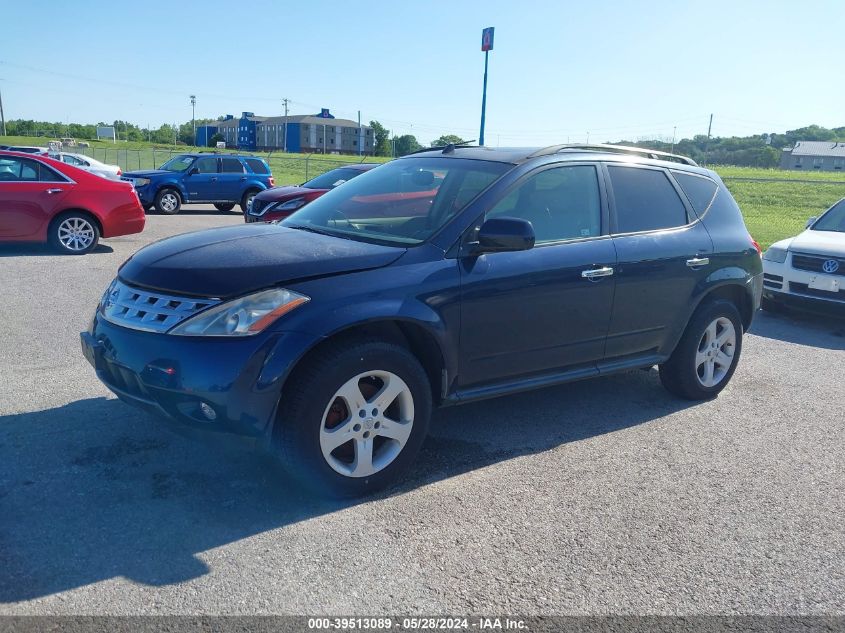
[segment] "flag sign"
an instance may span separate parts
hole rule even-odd
[[[485,52],[489,51],[493,49],[494,33],[494,27],[489,27],[482,30],[482,43],[481,50]]]

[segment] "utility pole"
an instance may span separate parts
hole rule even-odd
[[[192,143],[196,145],[196,132],[195,115],[196,95],[190,95],[190,99],[192,107],[192,120],[193,136]]]
[[[0,91],[0,126],[2,126],[2,135],[6,137],[6,127],[3,108],[2,99],[2,91]]]
[[[286,153],[287,151],[287,130],[288,108],[288,104],[289,100],[286,98],[283,99],[284,113],[284,117],[283,140],[283,152]]]
[[[704,154],[704,164],[707,165],[707,156],[711,134],[712,128],[713,114],[711,113],[709,121],[708,129],[707,138],[705,145]]]
[[[676,136],[676,127],[678,126],[673,126],[673,133],[671,151],[670,153],[674,153],[674,149]]]
[[[362,111],[358,110],[358,136],[357,140],[358,152],[359,157],[362,153],[362,140],[363,140],[361,132],[362,131],[361,124],[361,112]]]

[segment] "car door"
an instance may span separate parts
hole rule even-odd
[[[218,186],[215,191],[216,195],[215,200],[240,201],[247,178],[243,165],[239,159],[232,157],[221,157],[221,168],[218,180]]]
[[[615,253],[612,241],[608,234],[605,196],[597,164],[559,164],[532,172],[516,183],[486,214],[485,219],[497,217],[516,217],[529,220],[535,229],[535,247],[527,251],[491,253],[461,259],[461,364],[459,380],[461,387],[514,380],[527,375],[567,370],[597,373],[597,362],[603,358],[605,341],[613,302]]]
[[[215,156],[199,157],[187,171],[187,174],[184,179],[184,183],[190,201],[210,201],[219,199],[215,196],[218,187],[219,171],[218,158]]]
[[[52,169],[35,160],[3,155],[0,159],[0,239],[18,239],[37,238],[51,219],[57,206],[74,184]]]
[[[650,166],[607,164],[605,169],[609,184],[612,234],[618,260],[615,273],[616,285],[614,306],[607,341],[607,363],[623,357],[669,353],[665,348],[668,341],[674,339],[673,327],[678,321],[679,315],[688,313],[697,287],[711,271],[709,257],[713,250],[711,237],[665,169]]]

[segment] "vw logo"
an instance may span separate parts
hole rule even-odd
[[[831,274],[837,272],[840,266],[839,262],[833,259],[829,259],[824,262],[822,266],[823,272]]]

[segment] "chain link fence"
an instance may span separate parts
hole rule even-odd
[[[337,156],[330,159],[324,155],[304,154],[286,154],[275,152],[243,152],[247,154],[263,158],[268,162],[277,185],[300,184],[330,170],[353,163],[372,162],[382,162],[387,159],[381,159],[370,156]],[[89,147],[66,147],[65,151],[84,154],[103,163],[119,165],[124,172],[156,169],[175,156],[196,150],[192,148],[178,149],[132,149]]]

